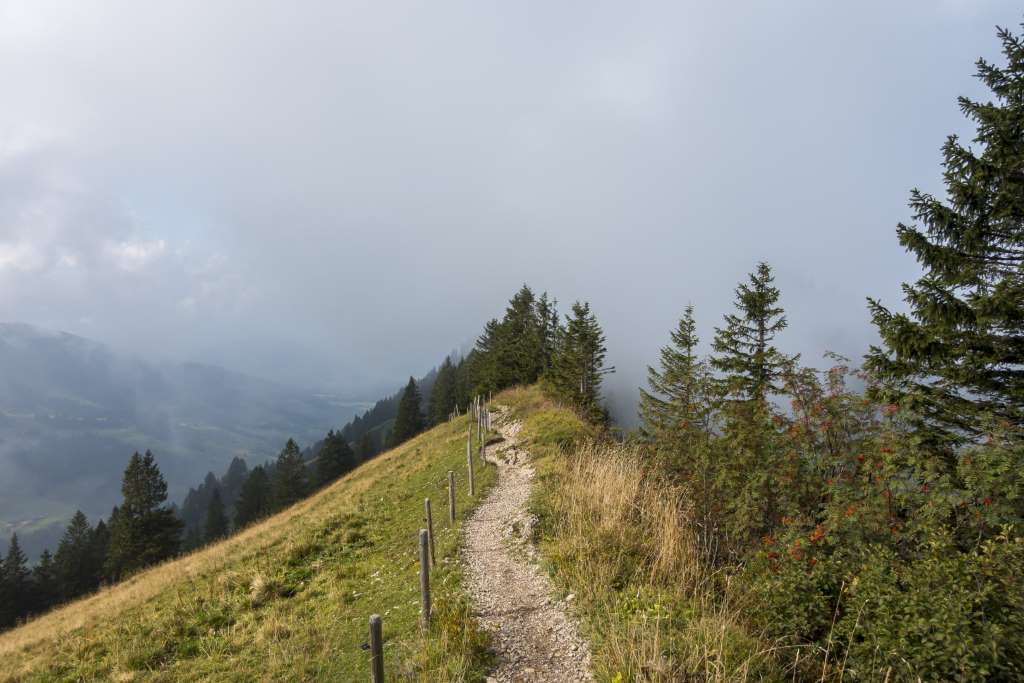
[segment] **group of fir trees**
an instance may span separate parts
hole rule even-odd
[[[469,391],[462,397],[468,400],[473,395],[495,392],[511,386],[529,384],[543,380],[555,395],[571,404],[588,417],[597,421],[607,421],[607,414],[603,406],[601,387],[604,376],[614,369],[605,365],[606,349],[604,334],[589,304],[576,302],[564,320],[559,317],[557,302],[544,293],[538,298],[528,286],[524,285],[511,299],[502,320],[493,319],[487,323],[473,350],[464,361],[463,385]]]
[[[172,557],[178,552],[182,525],[171,506],[167,506],[167,486],[152,454],[148,451],[143,455],[133,454],[122,478],[122,503],[114,508],[108,521],[101,520],[92,528],[83,512],[76,512],[65,531],[54,554],[44,551],[35,567],[29,568],[16,536],[12,537],[0,571],[0,628],[11,626],[18,620],[95,590],[103,583],[110,583],[150,565]]]
[[[851,370],[845,358],[824,373],[800,365],[800,358],[779,351],[775,337],[788,326],[770,268],[764,263],[736,291],[735,309],[715,331],[709,357],[700,356],[693,309],[688,307],[640,397],[641,436],[682,490],[681,500],[694,511],[694,526],[711,565],[734,560],[748,595],[762,602],[749,619],[780,643],[829,650],[851,680],[1019,680],[1024,674],[1024,587],[1019,580],[1024,569],[1024,241],[1024,40],[1000,29],[1006,67],[979,61],[977,74],[993,93],[991,101],[960,100],[961,109],[977,126],[971,147],[950,136],[944,147],[945,198],[914,190],[909,201],[917,224],[897,226],[900,244],[916,256],[924,275],[903,287],[909,312],[896,314],[874,299],[868,304],[883,343],[869,350],[862,370]],[[815,680],[830,664],[811,655],[792,675]],[[867,390],[849,389],[850,378]]]
[[[206,514],[194,521],[186,533],[182,549],[190,550],[221,539],[227,535],[297,502],[349,472],[363,462],[340,431],[330,430],[324,439],[311,448],[308,458],[293,439],[288,440],[273,463],[255,467],[244,476],[237,488],[237,493],[229,498],[221,494],[232,483],[232,473],[239,470],[234,461],[225,476],[219,480],[211,473],[200,488],[189,493],[197,498],[208,492]]]

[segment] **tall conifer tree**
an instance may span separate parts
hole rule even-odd
[[[977,76],[992,92],[992,101],[975,101],[961,96],[960,110],[976,125],[974,147],[964,146],[954,134],[943,145],[945,199],[914,189],[909,201],[917,225],[898,224],[897,233],[901,245],[916,256],[925,273],[916,283],[903,285],[910,314],[893,313],[874,300],[869,300],[871,312],[886,349],[874,347],[867,357],[867,367],[882,380],[874,395],[888,403],[901,402],[922,418],[932,437],[955,443],[983,431],[989,417],[1020,427],[1024,424],[1024,172],[1024,41],[1006,29],[999,29],[1006,66],[977,61]]]
[[[15,621],[24,617],[28,614],[32,604],[31,583],[31,575],[26,558],[15,533],[11,538],[6,556],[4,557],[0,571],[0,580],[3,592],[0,596],[3,600],[0,610],[0,627],[12,625]]]
[[[447,420],[449,415],[456,405],[456,370],[449,355],[444,361],[438,370],[431,393],[427,411],[430,424],[439,424]]]
[[[124,474],[122,489],[123,501],[118,511],[116,521],[112,521],[110,547],[107,560],[107,570],[115,580],[152,564],[165,560],[178,552],[183,524],[172,508],[165,505],[167,497],[167,485],[151,452],[147,450],[145,455],[134,453]]]
[[[642,432],[658,447],[687,453],[710,434],[709,422],[711,411],[710,373],[707,361],[696,354],[698,340],[692,306],[687,306],[676,330],[671,333],[672,344],[660,350],[660,370],[648,366],[648,383],[650,391],[642,389],[639,410],[642,422]]]
[[[399,400],[398,411],[391,434],[391,445],[396,446],[411,438],[421,432],[424,426],[421,405],[421,397],[417,384],[411,376]]]
[[[98,584],[97,559],[93,553],[93,532],[84,513],[77,511],[69,523],[58,545],[54,561],[59,591],[62,600],[70,600],[94,590]]]
[[[212,543],[226,536],[229,529],[229,525],[219,487],[214,487],[208,506],[204,534],[204,539],[206,543]]]
[[[750,274],[748,283],[742,283],[735,289],[737,313],[725,315],[725,327],[717,328],[713,346],[716,355],[711,358],[711,365],[725,375],[722,385],[723,394],[735,400],[763,401],[767,396],[781,392],[780,379],[785,371],[798,358],[785,356],[773,346],[774,336],[788,325],[783,308],[779,306],[780,292],[773,284],[774,277],[768,264],[761,261],[754,273]]]
[[[32,613],[42,613],[59,603],[58,582],[53,557],[48,549],[44,549],[37,564],[32,570],[33,597],[32,608]]]
[[[607,421],[607,414],[601,404],[601,386],[603,376],[615,370],[605,366],[606,347],[604,334],[588,303],[575,302],[571,315],[567,315],[565,328],[559,335],[558,346],[553,366],[551,381],[554,388],[560,396],[574,405],[589,419],[596,421]]]
[[[235,528],[240,529],[268,515],[272,509],[271,492],[270,482],[263,467],[257,466],[251,470],[242,486],[236,506]]]
[[[316,474],[317,486],[324,487],[355,467],[357,463],[355,455],[348,443],[341,433],[330,430],[324,440],[317,456]]]
[[[377,454],[378,450],[372,435],[369,431],[361,436],[356,449],[357,456],[360,462],[368,460]]]
[[[556,350],[557,339],[560,322],[557,306],[557,300],[549,298],[545,291],[538,300],[536,307],[536,314],[538,329],[540,360],[540,375],[550,374]]]
[[[273,500],[275,509],[279,510],[289,506],[305,497],[309,491],[308,475],[299,447],[293,439],[289,439],[279,455],[274,469],[273,486]]]

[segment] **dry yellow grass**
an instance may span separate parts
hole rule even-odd
[[[553,467],[544,493],[555,533],[545,547],[568,590],[575,591],[590,626],[603,675],[623,674],[625,680],[674,681],[689,677],[709,681],[742,681],[769,675],[773,665],[768,655],[772,648],[745,631],[738,609],[730,605],[725,577],[711,575],[699,557],[697,539],[682,492],[643,469],[644,454],[636,449],[615,444],[587,444]]]

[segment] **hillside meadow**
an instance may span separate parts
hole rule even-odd
[[[0,681],[7,683],[42,681],[276,681],[357,680],[368,676],[367,623],[371,612],[383,615],[388,680],[457,681],[481,679],[487,664],[486,637],[479,630],[462,595],[457,557],[461,522],[472,504],[465,481],[465,435],[470,421],[465,417],[435,428],[374,459],[321,492],[223,542],[156,567],[0,635]],[[432,499],[438,565],[432,574],[434,619],[429,639],[419,630],[418,531],[423,525],[423,498]],[[447,470],[457,472],[456,527],[448,526]],[[494,482],[495,468],[476,468],[478,497]]]

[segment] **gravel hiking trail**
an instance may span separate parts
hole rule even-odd
[[[498,481],[467,522],[464,554],[468,588],[483,627],[492,634],[494,649],[498,656],[498,666],[486,680],[498,683],[521,682],[572,683],[592,680],[589,649],[578,633],[575,623],[565,614],[564,603],[554,601],[552,583],[536,566],[533,546],[529,541],[534,519],[527,509],[534,471],[530,465],[528,453],[520,448],[517,439],[521,424],[507,418],[508,411],[499,407],[491,416],[503,440],[486,446],[484,459],[498,468]]]

